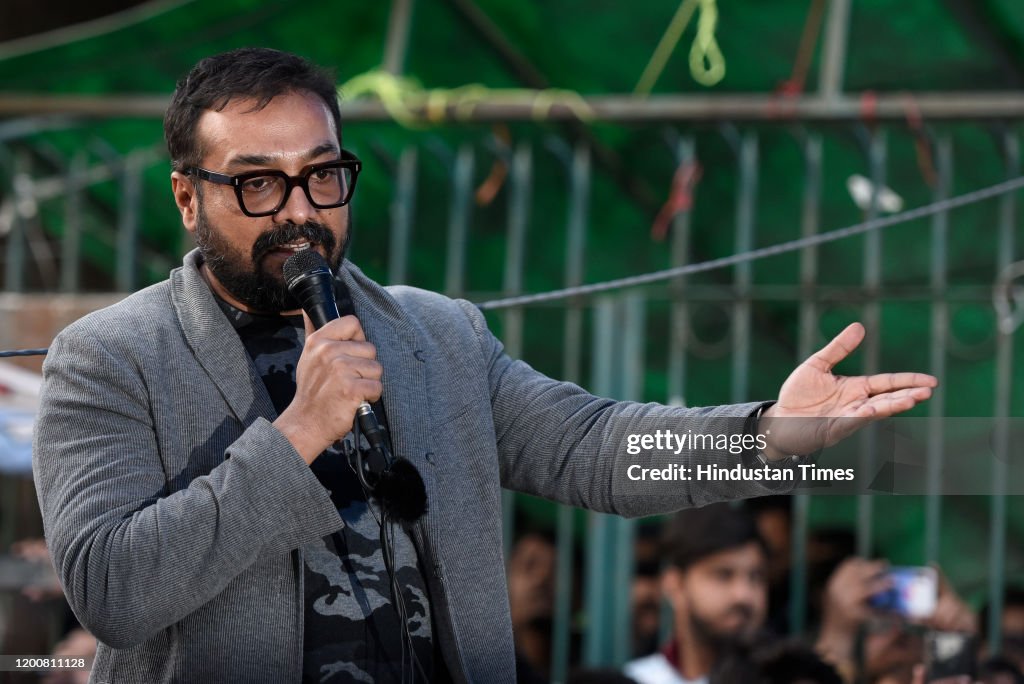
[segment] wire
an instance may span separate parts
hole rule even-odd
[[[149,20],[188,4],[194,0],[155,0],[95,19],[0,43],[0,61],[7,60],[109,34]]]
[[[37,356],[46,355],[48,351],[48,348],[36,348],[34,349],[10,350],[4,351],[0,351],[0,358]]]
[[[476,306],[482,310],[496,310],[592,294],[653,283],[678,277],[713,270],[786,253],[911,221],[982,201],[1000,195],[1009,193],[1024,187],[1024,175],[994,185],[886,217],[882,217],[836,230],[702,262],[599,283],[562,289],[541,293],[503,298],[480,303]]]
[[[360,443],[362,441],[359,420],[353,422],[353,434],[354,452],[356,456],[356,466],[352,462],[350,453],[347,457],[349,467],[357,473],[357,480],[366,498],[367,509],[380,528],[379,539],[386,574],[388,575],[392,604],[396,611],[401,625],[401,658],[400,662],[401,682],[405,683],[407,649],[411,657],[410,670],[412,677],[410,681],[414,684],[416,669],[420,672],[424,682],[430,681],[416,653],[408,621],[408,612],[395,569],[395,546],[391,528],[392,522],[388,517],[386,508],[381,504],[380,517],[372,506],[375,497],[374,488],[369,486],[362,473],[363,462],[360,456],[363,452]]]

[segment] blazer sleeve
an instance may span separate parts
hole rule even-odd
[[[341,521],[325,490],[282,434],[263,418],[255,420],[227,450],[224,461],[207,474],[196,478],[184,489],[169,494],[148,399],[148,391],[174,391],[173,387],[148,388],[125,344],[99,342],[95,330],[71,328],[56,339],[44,365],[44,383],[34,439],[33,469],[48,547],[70,605],[82,624],[110,647],[123,648],[138,644],[202,606],[264,553],[285,553],[341,528]]]
[[[626,452],[627,435],[653,434],[656,430],[670,430],[676,433],[752,434],[756,412],[771,401],[698,408],[671,407],[653,403],[622,402],[594,396],[575,384],[551,379],[521,361],[510,358],[490,331],[480,311],[469,302],[458,302],[474,329],[489,385],[503,486],[571,505],[631,517],[658,514],[720,501],[790,492],[792,481],[632,481],[627,475],[628,466],[659,467],[669,462],[694,466],[714,464],[721,467],[742,466],[747,469],[760,469],[755,450],[746,449],[737,454],[688,448],[670,456],[648,450],[633,455]]]

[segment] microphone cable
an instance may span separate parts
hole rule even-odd
[[[386,572],[388,576],[391,599],[401,624],[401,657],[400,668],[402,684],[406,683],[406,650],[411,658],[408,668],[410,684],[415,684],[417,670],[425,683],[432,680],[427,674],[415,651],[408,618],[408,610],[397,575],[395,555],[395,546],[392,527],[394,523],[388,512],[388,507],[378,501],[381,508],[379,517],[373,507],[374,487],[367,481],[364,470],[364,451],[360,445],[361,432],[358,419],[353,424],[353,437],[356,465],[352,464],[351,458],[348,459],[349,466],[354,472],[367,500],[367,509],[380,528],[379,540]],[[391,464],[392,458],[385,439],[377,448],[382,450],[385,464]]]

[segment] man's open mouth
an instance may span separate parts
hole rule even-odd
[[[273,249],[279,250],[285,250],[295,252],[302,251],[311,248],[311,243],[307,241],[300,241],[281,245],[279,245]]]

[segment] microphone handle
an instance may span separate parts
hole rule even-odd
[[[386,456],[390,456],[390,452],[387,446],[383,429],[381,428],[373,409],[368,402],[363,401],[357,409],[356,416],[361,431],[366,438],[371,447],[380,449]]]
[[[335,290],[335,280],[327,269],[300,276],[288,284],[289,288],[301,303],[315,329],[320,329],[329,322],[344,315],[356,315],[347,288],[342,291],[343,296],[341,302],[342,311],[340,312]],[[370,403],[364,400],[357,409],[356,420],[371,447],[379,449],[389,460],[390,452],[387,446],[384,433]]]
[[[322,287],[323,296],[318,298],[314,306],[310,306],[307,311],[314,325],[318,329],[331,320],[346,315],[355,315],[355,311],[349,294],[343,283],[337,283],[342,289],[342,298],[339,305],[333,285],[337,282],[332,278]],[[357,409],[356,417],[360,430],[366,438],[371,447],[380,450],[385,456],[386,461],[390,461],[391,453],[386,441],[384,432],[370,403],[364,400]]]

